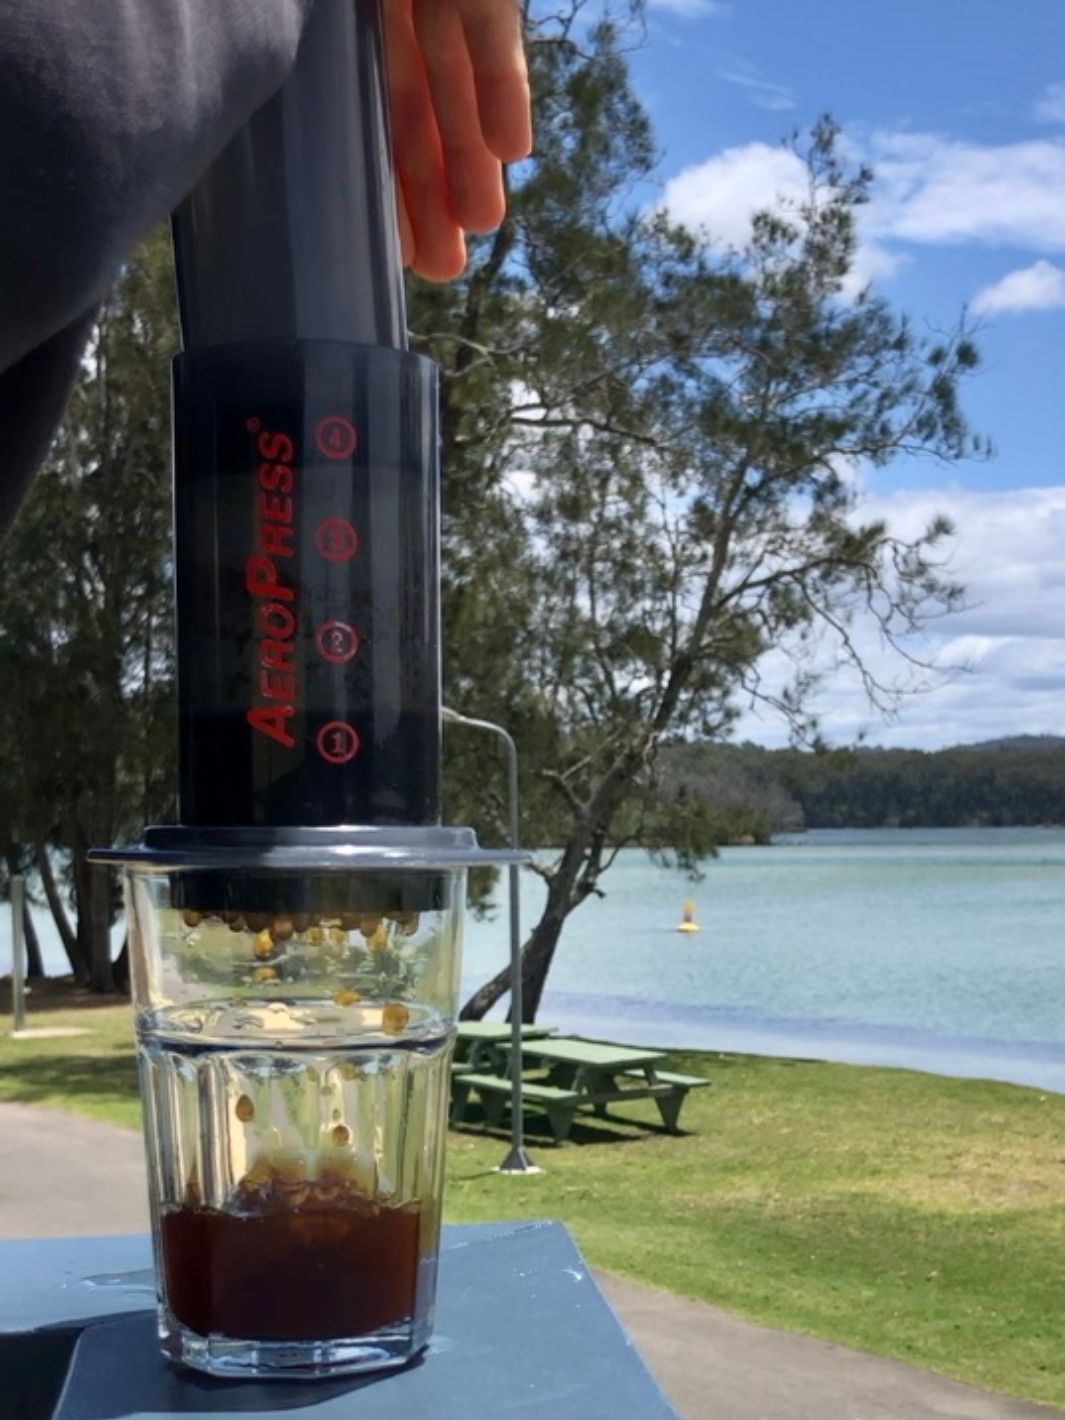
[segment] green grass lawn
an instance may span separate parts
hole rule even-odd
[[[27,1026],[68,1027],[85,1030],[84,1036],[13,1041],[7,1022],[0,1037],[0,1101],[13,1101],[70,1109],[100,1120],[140,1128],[140,1117],[131,1008],[127,1005],[88,1005],[67,1009],[35,1009],[34,994],[31,990]]]
[[[703,1053],[675,1057],[677,1069],[712,1075],[714,1086],[690,1096],[681,1122],[693,1132],[679,1138],[628,1125],[590,1120],[560,1149],[535,1130],[529,1146],[546,1173],[536,1177],[500,1177],[491,1171],[505,1153],[505,1141],[473,1129],[451,1135],[447,1213],[452,1220],[555,1217],[568,1224],[594,1265],[733,1309],[758,1321],[828,1337],[1031,1399],[1065,1405],[1061,1333],[1065,1293],[1065,1097],[1007,1085],[941,1079],[916,1073]],[[93,1034],[83,1038],[29,1043],[0,1038],[0,1098],[60,1106],[129,1125],[138,1120],[128,1009],[47,1012],[48,1024],[86,1024]],[[657,1118],[652,1103],[630,1105],[631,1120]]]

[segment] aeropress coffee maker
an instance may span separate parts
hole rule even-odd
[[[97,861],[124,864],[162,1342],[168,1357],[219,1376],[325,1376],[403,1363],[425,1347],[432,1325],[466,869],[513,856],[480,852],[471,829],[440,827],[439,475],[436,366],[406,349],[403,283],[395,217],[378,0],[315,0],[290,79],[233,139],[175,215],[174,233],[183,351],[174,362],[174,482],[179,721],[179,824],[146,829],[141,846],[97,852]]]

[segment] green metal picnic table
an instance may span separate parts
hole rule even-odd
[[[493,1068],[500,1064],[498,1053],[500,1045],[510,1042],[512,1027],[508,1022],[488,1021],[460,1021],[457,1028],[456,1061],[463,1071],[478,1071],[485,1068]],[[530,1040],[550,1035],[555,1031],[553,1027],[534,1024],[522,1024],[521,1029],[523,1040]]]
[[[667,1058],[664,1052],[568,1037],[564,1038],[531,1041],[523,1046],[523,1061],[532,1061],[547,1067],[551,1083],[589,1095],[616,1090],[618,1078],[641,1074],[648,1085],[655,1085],[657,1066]],[[509,1054],[509,1042],[504,1042],[500,1048],[504,1054]]]
[[[543,1078],[522,1081],[523,1102],[545,1109],[555,1137],[561,1142],[568,1136],[576,1110],[590,1108],[603,1117],[611,1105],[647,1098],[654,1099],[664,1124],[672,1131],[677,1131],[680,1110],[689,1090],[710,1084],[707,1079],[660,1070],[660,1063],[667,1058],[664,1052],[570,1038],[548,1038],[523,1041],[522,1065],[547,1070]],[[496,1042],[494,1050],[505,1063],[499,1076],[476,1073],[463,1074],[455,1079],[455,1120],[461,1122],[471,1095],[479,1094],[489,1123],[497,1124],[507,1106],[505,1076],[510,1050],[508,1039]]]

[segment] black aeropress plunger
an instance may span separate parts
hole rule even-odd
[[[176,213],[173,225],[183,351],[174,362],[175,561],[179,714],[179,825],[147,829],[143,846],[98,854],[102,861],[158,861],[160,865],[317,869],[364,866],[455,866],[486,861],[469,829],[440,829],[439,487],[436,365],[406,348],[403,276],[396,221],[378,0],[316,0],[292,72],[282,89],[236,135]]]
[[[376,0],[320,0],[312,12],[290,81],[235,138],[174,216],[175,251],[184,352],[175,363],[174,389],[181,821],[197,825],[431,824],[439,820],[439,691],[436,368],[407,350]]]

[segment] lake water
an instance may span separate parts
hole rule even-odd
[[[554,964],[540,1018],[566,1029],[638,1043],[712,1048],[906,1066],[942,1073],[1000,1078],[1065,1091],[1065,829],[825,830],[779,838],[771,847],[725,849],[697,884],[657,866],[639,851],[624,852],[603,881],[606,899],[589,901],[570,918]],[[492,919],[468,925],[463,988],[471,990],[507,960],[506,900]],[[36,914],[49,971],[67,969],[46,912]],[[523,921],[530,924],[544,895],[539,878],[523,875]],[[684,899],[691,897],[701,931],[688,937],[676,931]],[[8,968],[10,952],[6,909],[0,919],[0,972]]]
[[[571,917],[556,958],[540,1018],[563,1026],[639,1043],[701,1047],[906,1066],[943,1073],[1000,1078],[1065,1091],[1065,829],[823,830],[779,838],[772,847],[724,849],[697,885],[657,867],[639,852],[624,853],[604,880],[607,898],[589,901]],[[464,979],[471,988],[504,959],[506,930],[502,915],[495,923],[473,922],[468,930]],[[700,933],[687,936],[675,931],[685,896],[694,899]],[[525,877],[524,918],[529,921],[544,893],[538,878]]]

